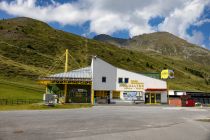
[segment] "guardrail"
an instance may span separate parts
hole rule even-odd
[[[17,104],[15,105],[20,104],[29,104],[43,102],[43,100],[39,99],[0,99],[0,105],[12,105]]]

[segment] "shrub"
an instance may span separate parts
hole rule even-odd
[[[111,52],[108,53],[110,54],[108,55],[113,56],[113,53]]]
[[[149,67],[150,66],[148,62],[146,62],[146,67]]]
[[[128,62],[132,61],[131,60],[128,56],[127,61]]]
[[[36,50],[30,45],[31,44],[27,45],[27,48],[34,50]]]
[[[193,69],[185,67],[185,70],[190,72],[192,74],[202,78],[208,77],[208,74],[204,72],[203,72]]]

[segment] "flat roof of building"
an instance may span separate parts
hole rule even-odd
[[[82,68],[80,69],[74,70],[67,72],[50,75],[42,78],[40,79],[44,80],[68,80],[66,81],[71,80],[81,80],[90,81],[92,78],[92,72],[91,67],[84,67],[86,68]]]

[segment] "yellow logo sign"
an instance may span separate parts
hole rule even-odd
[[[166,79],[170,78],[170,79],[174,78],[174,71],[172,70],[165,69],[167,70],[162,70],[161,75],[161,79]]]

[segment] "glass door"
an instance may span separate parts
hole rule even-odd
[[[161,95],[162,94],[158,93],[156,95],[156,103],[161,103]]]
[[[146,105],[148,103],[150,103],[150,93],[145,93],[145,101]]]
[[[151,93],[151,102],[149,103],[154,104],[156,99],[154,98],[156,98],[154,93]]]

